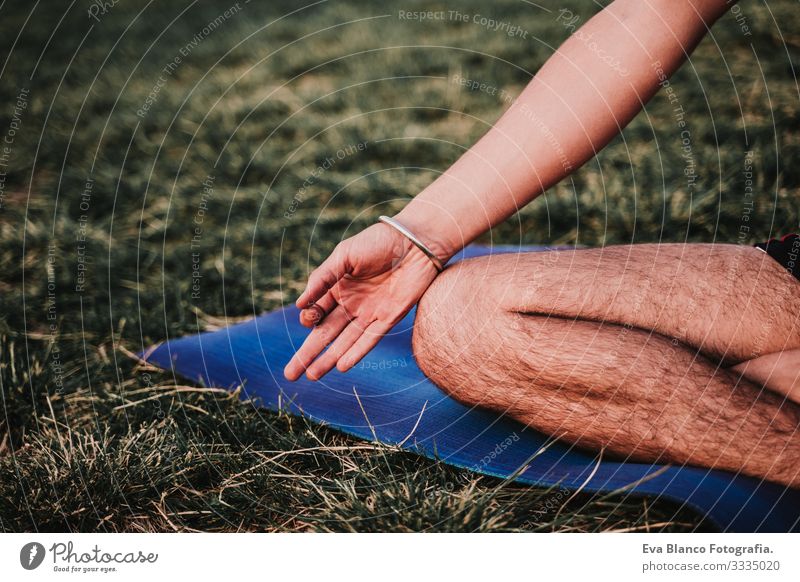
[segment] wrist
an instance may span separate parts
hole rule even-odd
[[[393,218],[411,232],[444,264],[464,246],[463,238],[453,217],[431,204],[429,208],[421,207],[415,199]]]
[[[444,269],[444,264],[432,250],[412,232],[393,217],[383,215],[379,217],[379,221],[386,224],[401,234],[424,254],[433,264],[439,273]]]

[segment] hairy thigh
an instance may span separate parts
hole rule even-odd
[[[721,447],[745,424],[752,431],[775,425],[790,432],[797,417],[780,418],[779,398],[761,392],[733,372],[720,367],[694,349],[664,335],[630,326],[549,315],[534,315],[507,310],[502,299],[508,288],[489,288],[480,283],[490,260],[466,262],[447,272],[430,288],[420,303],[413,339],[415,358],[426,375],[455,398],[470,405],[494,409],[551,435],[565,435],[571,442],[592,448],[602,447],[637,458],[653,458],[672,446],[667,441],[685,433],[695,438],[702,434],[707,446]],[[701,425],[698,420],[730,428],[723,433]],[[691,438],[681,442],[680,449],[686,451],[694,446]]]
[[[751,247],[716,244],[654,244],[650,245],[612,246],[596,249],[521,253],[491,256],[465,261],[449,286],[461,288],[463,299],[487,301],[508,312],[625,325],[656,333],[695,348],[708,357],[729,365],[766,354],[800,347],[800,283],[770,257]]]
[[[566,316],[551,309],[546,313],[529,313],[516,308],[521,292],[522,271],[532,275],[538,267],[521,255],[503,255],[466,260],[448,268],[432,285],[419,302],[413,336],[413,348],[416,360],[428,377],[458,396],[459,388],[471,387],[470,401],[477,404],[473,387],[482,385],[486,401],[494,408],[510,407],[520,398],[529,396],[529,389],[535,386],[584,394],[592,390],[599,376],[605,381],[621,380],[638,356],[629,357],[634,346],[643,346],[653,334],[628,325],[591,321],[575,316]],[[648,360],[641,373],[651,376],[648,381],[655,382],[677,364],[671,358],[674,348],[663,350],[658,362]],[[670,343],[668,339],[658,336],[658,342]]]

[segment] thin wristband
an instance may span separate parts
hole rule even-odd
[[[378,221],[390,226],[407,238],[429,258],[439,273],[442,272],[444,267],[440,259],[420,240],[409,230],[393,218],[384,215],[380,215]]]

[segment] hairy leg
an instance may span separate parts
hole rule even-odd
[[[732,365],[770,353],[800,348],[800,283],[763,252],[751,247],[716,244],[654,244],[497,256],[485,261],[477,276],[487,281],[496,280],[506,289],[497,295],[507,311],[629,325],[653,332],[695,347],[711,359]]]
[[[665,269],[646,264],[659,254],[655,248],[645,248],[645,256],[637,256],[639,247],[610,247],[603,250],[497,256],[458,263],[438,278],[420,302],[414,336],[414,353],[422,369],[434,382],[463,402],[504,412],[520,421],[581,446],[604,449],[633,459],[693,464],[737,471],[800,487],[800,408],[719,365],[733,345],[738,356],[752,351],[753,346],[737,326],[726,325],[722,340],[694,321],[709,317],[708,310],[717,310],[714,319],[704,321],[707,326],[733,312],[745,326],[763,325],[763,314],[770,309],[754,300],[736,309],[712,304],[705,293],[694,293],[686,283],[671,295],[664,286]],[[656,282],[631,288],[626,280],[645,273]],[[685,315],[687,297],[702,305],[691,318]],[[756,324],[741,314],[760,315]],[[625,267],[618,264],[618,257],[626,257]],[[675,260],[674,252],[660,255]],[[774,325],[786,325],[780,317]]]

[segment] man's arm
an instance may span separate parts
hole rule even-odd
[[[656,92],[660,84],[676,70],[729,5],[723,0],[616,0],[575,32],[545,64],[515,102],[491,130],[449,169],[419,195],[397,216],[398,220],[425,241],[443,259],[448,258],[487,230],[511,216],[537,196],[589,160],[626,126]]]

